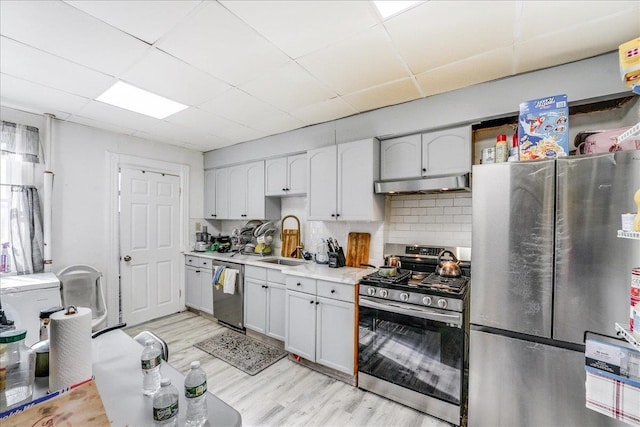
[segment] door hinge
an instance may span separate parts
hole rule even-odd
[[[180,299],[182,295],[182,291],[180,290],[179,290],[179,297]]]

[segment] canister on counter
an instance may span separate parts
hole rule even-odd
[[[634,307],[640,305],[640,266],[632,269],[631,279],[630,302],[630,331],[640,332],[640,325],[634,322]]]
[[[492,147],[488,148],[482,149],[482,154],[481,163],[484,164],[488,164],[495,163],[495,147]]]

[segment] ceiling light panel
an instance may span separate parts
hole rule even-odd
[[[412,1],[395,0],[391,1],[373,1],[374,4],[380,15],[382,19],[386,19],[396,15],[423,2],[424,1]]]
[[[163,119],[187,108],[188,106],[144,90],[123,82],[119,81],[96,99],[98,101],[139,113],[159,119]]]

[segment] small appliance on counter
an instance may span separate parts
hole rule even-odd
[[[211,245],[211,235],[207,231],[207,226],[203,226],[201,232],[196,232],[196,242],[194,246],[194,251],[199,252],[203,252],[207,250]]]

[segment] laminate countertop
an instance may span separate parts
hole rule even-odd
[[[375,270],[364,268],[343,267],[337,268],[331,268],[326,264],[320,264],[310,261],[272,256],[264,256],[240,254],[233,255],[233,253],[203,252],[185,252],[184,255],[205,258],[222,261],[232,262],[259,267],[278,269],[284,274],[311,278],[354,285],[358,283],[362,277],[373,272]],[[301,265],[291,266],[266,262],[264,261],[278,259],[299,261]]]

